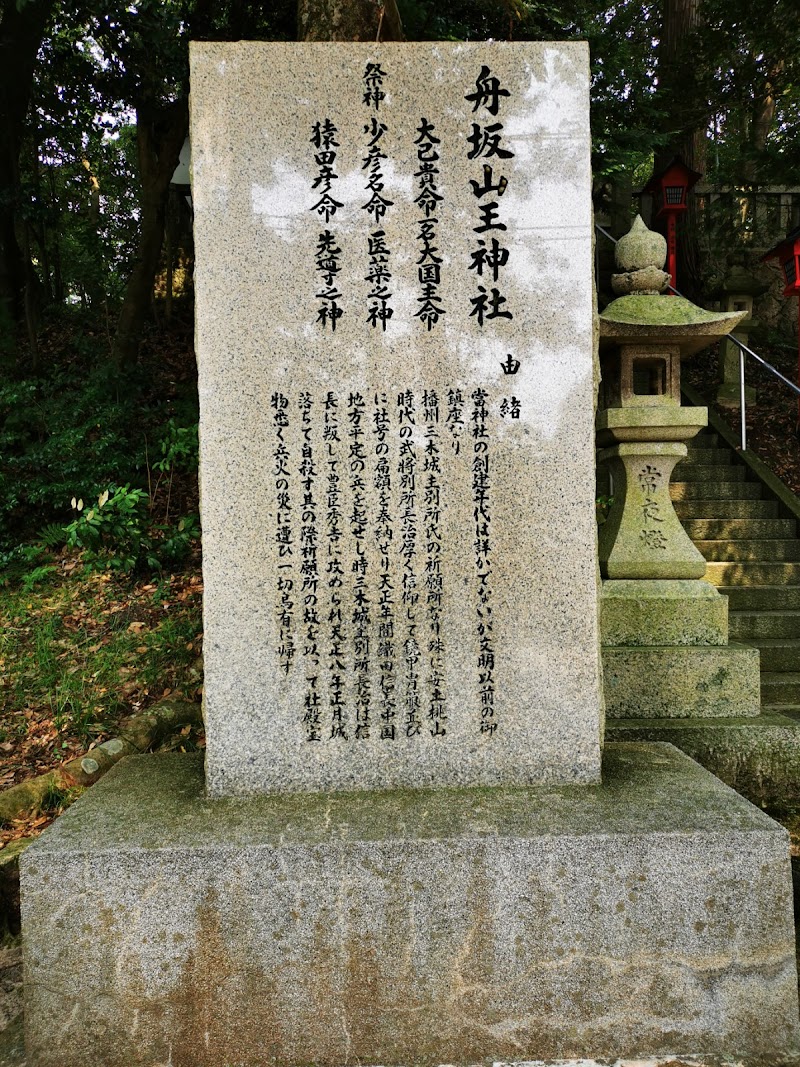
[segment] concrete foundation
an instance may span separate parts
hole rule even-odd
[[[477,1063],[491,1061],[682,1054],[739,1055],[769,1065],[798,1051],[798,1013],[788,841],[784,830],[669,744],[616,744],[605,750],[603,785],[389,791],[207,800],[198,756],[131,756],[64,814],[21,859],[28,1057],[39,1067],[288,1067],[294,1065]]]

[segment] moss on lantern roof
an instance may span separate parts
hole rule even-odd
[[[610,303],[600,315],[602,321],[651,326],[677,326],[719,323],[732,318],[730,312],[717,313],[704,310],[683,297],[658,295],[641,295],[633,294],[618,298]]]

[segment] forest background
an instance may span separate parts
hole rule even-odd
[[[800,186],[800,16],[796,0],[401,0],[276,0],[268,5],[240,0],[81,0],[0,0],[0,670],[0,788],[13,786],[100,745],[120,732],[120,722],[175,696],[196,708],[202,685],[197,464],[197,401],[194,353],[190,190],[171,183],[188,130],[188,44],[190,40],[588,40],[591,52],[594,189],[599,211],[614,201],[630,211],[630,193],[676,154],[704,176],[706,186],[743,192],[768,186]],[[696,239],[696,219],[691,212],[682,237],[682,287],[702,303],[726,270],[726,255],[712,254]],[[69,788],[49,788],[37,804],[46,814],[8,820],[0,845],[69,800]],[[203,745],[199,716],[171,717],[180,746]],[[748,253],[741,218],[731,217],[728,257]],[[776,363],[794,338],[774,338]]]

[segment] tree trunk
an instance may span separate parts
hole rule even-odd
[[[0,5],[0,317],[18,323],[26,317],[26,273],[23,254],[18,241],[16,226],[19,196],[19,156],[24,125],[31,97],[36,58],[53,5],[53,0],[32,0],[20,5],[16,0],[1,0]]]
[[[759,158],[764,151],[769,133],[773,124],[776,108],[775,85],[783,70],[784,65],[783,60],[779,60],[768,73],[761,92],[756,98],[749,130],[748,147],[749,151],[743,167],[744,178],[747,183],[753,184],[758,182]]]
[[[655,153],[655,172],[664,169],[674,156],[679,156],[687,166],[703,174],[706,164],[706,127],[708,120],[708,107],[697,65],[698,59],[695,43],[696,35],[702,24],[700,0],[664,0],[662,33],[658,55],[658,92],[666,118],[664,132],[667,142]],[[690,194],[688,211],[682,216],[678,233],[678,288],[694,299],[699,295],[702,274],[698,235],[699,218],[694,201]]]
[[[128,281],[118,322],[113,348],[114,359],[120,368],[131,366],[137,359],[143,325],[150,312],[155,277],[159,264],[164,232],[166,205],[170,180],[178,164],[179,155],[188,131],[188,105],[185,97],[154,114],[146,107],[137,108],[137,144],[141,186],[140,203],[140,231],[138,248],[132,271]]]
[[[298,0],[298,39],[306,42],[321,41],[404,41],[401,21],[395,0]]]

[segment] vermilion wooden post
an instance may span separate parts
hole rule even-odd
[[[671,285],[675,290],[677,287],[677,244],[676,229],[677,225],[676,214],[673,212],[667,212],[667,270],[671,277]]]

